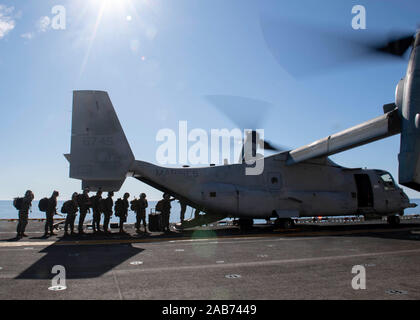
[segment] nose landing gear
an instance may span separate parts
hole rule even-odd
[[[400,217],[396,215],[392,215],[387,217],[387,221],[390,226],[395,227],[399,225],[400,223]]]
[[[252,229],[253,223],[253,219],[244,218],[240,218],[238,222],[238,226],[239,225],[242,232],[248,231]]]
[[[295,226],[294,221],[293,219],[289,218],[279,218],[275,220],[275,225],[281,228],[286,229],[290,229],[294,227]]]

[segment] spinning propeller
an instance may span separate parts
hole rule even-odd
[[[356,31],[351,28],[311,25],[305,22],[290,21],[289,19],[278,19],[267,16],[261,16],[260,23],[263,37],[269,50],[277,62],[290,74],[294,76],[305,76],[325,72],[345,65],[358,63],[369,60],[385,59],[389,57],[403,57],[413,43],[415,37],[412,31],[397,32],[387,38],[381,33],[366,30]]]
[[[279,152],[285,150],[285,149],[265,140],[260,140],[258,133],[256,130],[262,128],[261,125],[269,110],[272,106],[271,104],[265,101],[256,99],[237,96],[225,95],[208,95],[204,97],[210,104],[223,113],[238,126],[241,130],[248,129],[252,130],[250,133],[254,145],[258,140],[260,145],[263,149]]]

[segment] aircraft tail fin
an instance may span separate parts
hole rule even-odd
[[[104,191],[119,191],[134,160],[134,156],[132,152],[107,92],[101,91],[73,91],[72,129],[71,134],[71,154],[66,156],[70,163],[70,177],[82,180],[82,187],[88,187],[93,191],[100,188]]]

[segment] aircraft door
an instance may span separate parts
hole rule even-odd
[[[357,191],[357,195],[358,207],[360,208],[373,207],[374,203],[374,200],[372,186],[369,175],[367,174],[356,174],[354,175],[356,184]]]

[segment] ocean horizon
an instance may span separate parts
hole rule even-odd
[[[13,205],[13,200],[0,200],[0,219],[18,219],[18,211]],[[45,212],[41,212],[38,207],[39,200],[33,200],[32,203],[31,211],[29,214],[29,219],[40,219],[45,218]],[[180,206],[177,200],[170,203],[172,206],[170,218],[170,222],[179,222],[180,212]],[[66,214],[61,214],[61,208],[63,204],[66,200],[58,200],[57,203],[57,213],[59,214],[54,216],[55,219],[61,218],[65,218]],[[129,210],[127,219],[127,223],[135,223],[136,219],[136,215],[133,211]],[[148,201],[148,207],[146,213],[149,214],[152,208],[155,208],[157,201]],[[187,207],[187,210],[185,214],[185,218],[188,219],[190,218],[190,213],[193,217],[194,211],[191,207]],[[119,218],[114,215],[111,218],[111,222],[118,222]],[[88,213],[86,217],[86,221],[92,220],[92,213]],[[76,217],[76,224],[78,220]],[[103,222],[103,216],[102,219]]]
[[[18,219],[18,212],[13,205],[13,200],[0,200],[0,219]],[[39,200],[33,200],[32,205],[31,211],[29,214],[29,219],[40,219],[45,218],[45,213],[40,211],[38,207]],[[170,218],[170,222],[174,223],[180,221],[180,206],[178,201],[171,202],[172,207]],[[420,214],[420,199],[410,199],[411,203],[415,203],[419,206],[415,208],[409,208],[405,209],[405,215],[411,215]],[[57,202],[57,211],[59,214],[54,216],[55,219],[61,218],[65,218],[66,214],[61,214],[61,209],[62,205],[66,200],[61,200]],[[127,219],[127,223],[134,223],[136,220],[136,216],[133,211],[129,210]],[[185,215],[185,219],[191,219],[194,215],[194,209],[188,206]],[[155,208],[157,201],[148,201],[149,206],[146,210],[147,215],[150,214],[151,210]],[[120,220],[114,214],[111,218],[111,222],[117,222]],[[92,219],[92,214],[87,214],[87,221]],[[264,221],[263,219],[258,221]]]

